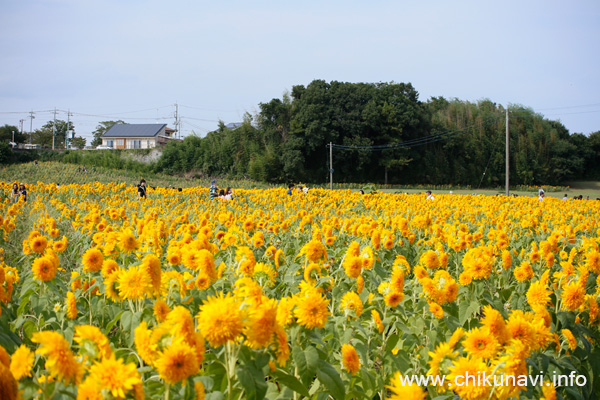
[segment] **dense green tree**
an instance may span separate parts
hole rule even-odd
[[[14,137],[14,143],[25,143],[25,135],[20,133],[18,127],[11,125],[6,124],[0,127],[0,141],[5,142],[12,142]],[[13,134],[14,131],[14,136]]]
[[[35,130],[32,135],[32,143],[41,145],[44,147],[51,148],[54,141],[54,148],[64,148],[66,133],[69,130],[74,130],[74,125],[72,121],[67,122],[63,120],[56,120],[56,125],[54,120],[49,121],[39,129]]]
[[[86,139],[82,137],[75,137],[70,141],[72,148],[83,149],[86,145],[87,139]]]
[[[198,174],[212,176],[248,177],[266,182],[326,182],[329,177],[329,143],[333,143],[334,181],[339,182],[366,182],[470,185],[474,187],[503,185],[505,178],[505,108],[487,99],[472,102],[434,97],[426,102],[419,101],[417,92],[409,83],[350,83],[316,80],[306,86],[297,85],[278,99],[259,104],[259,112],[254,116],[246,115],[243,124],[236,129],[228,129],[222,121],[216,130],[202,138],[193,136],[167,145],[155,169],[172,173],[194,171]],[[529,108],[518,105],[509,105],[510,125],[510,164],[511,184],[556,184],[584,176],[600,176],[600,131],[588,136],[577,134],[571,135],[561,123],[547,120]]]

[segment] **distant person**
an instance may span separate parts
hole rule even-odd
[[[294,184],[289,184],[288,188],[287,195],[292,195],[294,187]]]
[[[213,200],[214,198],[218,197],[218,188],[216,185],[216,180],[212,180],[211,183],[211,185],[209,190],[210,196],[210,200]]]
[[[309,188],[308,187],[304,187],[303,189],[303,193],[307,194],[309,190]]]
[[[566,193],[562,199],[564,201],[566,201],[568,199],[568,195]]]
[[[303,193],[303,186],[299,185],[301,186],[298,186],[298,192]]]
[[[27,200],[27,191],[24,184],[22,182],[19,187],[20,197],[23,201],[24,202],[28,201]]]
[[[586,196],[586,200],[589,200],[589,196],[590,195]]]
[[[432,193],[429,189],[427,192],[426,190],[427,198],[425,199],[430,200],[434,200],[435,198],[432,194]]]
[[[232,200],[235,196],[231,187],[227,187],[225,194],[227,198],[228,196],[228,200]]]
[[[225,191],[224,189],[220,189],[218,195],[219,199],[224,200],[225,198]]]
[[[363,189],[360,189],[359,192],[359,194],[364,195],[365,193]]]
[[[38,165],[38,161],[36,160],[34,160],[34,165],[38,166],[36,165]]]
[[[544,190],[539,184],[538,187],[538,195],[541,196],[543,194],[545,194]]]
[[[543,201],[544,199],[545,194],[543,191],[539,193],[538,199],[539,201]]]
[[[18,202],[20,194],[19,189],[19,187],[17,183],[14,183],[12,187],[12,189],[11,196],[14,203]]]
[[[137,185],[138,191],[138,197],[139,199],[143,198],[146,199],[147,197],[147,190],[146,183],[145,179],[141,179],[140,183]]]

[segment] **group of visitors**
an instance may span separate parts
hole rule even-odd
[[[231,200],[234,198],[234,194],[232,189],[231,187],[227,187],[227,189],[219,189],[216,184],[216,180],[212,180],[211,185],[209,190],[210,196],[210,200],[214,200],[216,198],[219,200],[226,201]]]
[[[18,184],[14,183],[12,187],[12,193],[11,191],[12,201],[16,203],[20,200],[24,202],[28,201],[27,200],[27,191],[24,184],[22,183]]]
[[[304,194],[308,193],[309,190],[308,187],[304,187],[301,185],[299,185],[297,189],[295,189],[295,185],[291,183],[288,186],[288,188],[287,195],[291,195],[296,191],[300,193],[304,193]]]

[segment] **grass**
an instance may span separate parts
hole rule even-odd
[[[87,167],[87,172],[78,172],[79,165],[49,161],[51,162],[38,162],[38,166],[32,162],[28,163],[4,166],[0,168],[0,180],[7,182],[17,182],[32,183],[39,182],[66,185],[74,183],[81,184],[97,182],[104,183],[120,183],[137,184],[141,178],[145,178],[149,186],[166,187],[170,186],[183,188],[200,186],[205,187],[210,186],[210,178],[199,179],[161,174],[146,174],[142,176],[138,172],[97,167]],[[453,188],[449,185],[439,187],[423,185],[417,185],[407,188],[398,188],[393,186],[377,185],[345,184],[334,184],[334,189],[346,189],[357,190],[361,187],[369,186],[378,191],[386,193],[405,193],[416,194],[431,190],[436,195],[452,193],[458,195],[504,195],[504,189],[477,189],[461,187]],[[568,183],[568,187],[546,187],[546,197],[562,198],[566,192],[569,198],[581,195],[585,198],[595,199],[600,197],[600,181],[574,181]],[[218,179],[217,185],[221,188],[228,187],[247,189],[273,187],[266,184],[249,180]],[[519,186],[511,189],[510,193],[520,196],[537,197],[537,188]],[[329,184],[317,185],[306,184],[310,187],[321,187],[328,188]],[[286,185],[277,185],[281,187]]]
[[[143,177],[149,186],[166,187],[170,186],[184,188],[201,186],[206,187],[210,186],[210,178],[202,179],[188,178],[163,174],[147,174],[141,175],[137,172],[124,170],[118,170],[100,167],[86,167],[88,172],[78,171],[79,165],[49,161],[47,162],[38,162],[37,166],[33,162],[22,164],[7,165],[0,168],[0,180],[7,182],[35,183],[39,181],[45,183],[56,183],[61,185],[95,183],[93,182],[108,183],[117,183],[138,184]],[[217,179],[217,185],[221,188],[230,187],[247,189],[254,188],[266,188],[265,184],[248,180]]]

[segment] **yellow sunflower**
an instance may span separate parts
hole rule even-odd
[[[36,353],[46,357],[46,361],[45,366],[51,377],[56,378],[67,383],[73,383],[78,384],[82,378],[83,372],[83,367],[76,359],[70,348],[68,343],[60,333],[49,331],[33,332],[32,342],[42,345],[36,351]]]
[[[298,323],[308,329],[319,328],[323,328],[330,313],[328,309],[329,300],[324,298],[318,291],[308,291],[305,296],[298,300],[294,312],[294,314],[297,319]]]
[[[67,316],[69,319],[73,319],[77,318],[77,301],[74,294],[70,291],[68,291],[67,294],[67,300],[66,304],[67,312]]]
[[[130,253],[136,250],[140,247],[140,244],[131,230],[125,230],[120,234],[119,241],[119,248],[126,253]]]
[[[151,278],[143,268],[139,266],[133,266],[126,270],[120,270],[117,277],[119,297],[121,298],[135,300],[142,299],[147,296],[152,287],[152,282]]]
[[[197,316],[198,322],[198,327],[206,339],[212,347],[218,347],[236,338],[243,331],[243,316],[236,299],[229,294],[225,295],[221,292],[214,296],[209,296],[208,298],[200,308],[200,312]]]
[[[125,398],[126,394],[132,390],[136,384],[141,384],[141,378],[134,363],[129,363],[125,364],[122,359],[116,359],[114,354],[94,363],[91,367],[89,371],[90,376],[98,383],[101,389],[105,389],[111,393],[116,398]]]
[[[161,353],[159,355],[155,363],[156,369],[161,377],[166,383],[171,384],[183,381],[198,372],[200,367],[194,349],[185,342],[181,340],[176,340]]]
[[[357,318],[361,316],[363,309],[363,304],[360,298],[357,293],[353,292],[346,292],[342,298],[340,308],[348,318],[355,317]]]
[[[357,372],[360,368],[361,363],[355,348],[349,344],[344,344],[341,349],[342,357],[342,365],[345,370],[353,375]]]
[[[95,272],[100,271],[104,262],[104,256],[101,251],[96,248],[91,248],[86,250],[82,257],[83,271],[86,272]]]
[[[10,365],[10,371],[13,375],[16,380],[19,380],[24,377],[31,377],[31,370],[34,364],[35,358],[34,353],[29,350],[25,345],[21,345],[13,354],[11,358]]]
[[[34,260],[32,267],[33,275],[35,279],[43,282],[47,282],[52,280],[56,276],[57,270],[54,262],[48,257],[44,256],[38,258]]]

